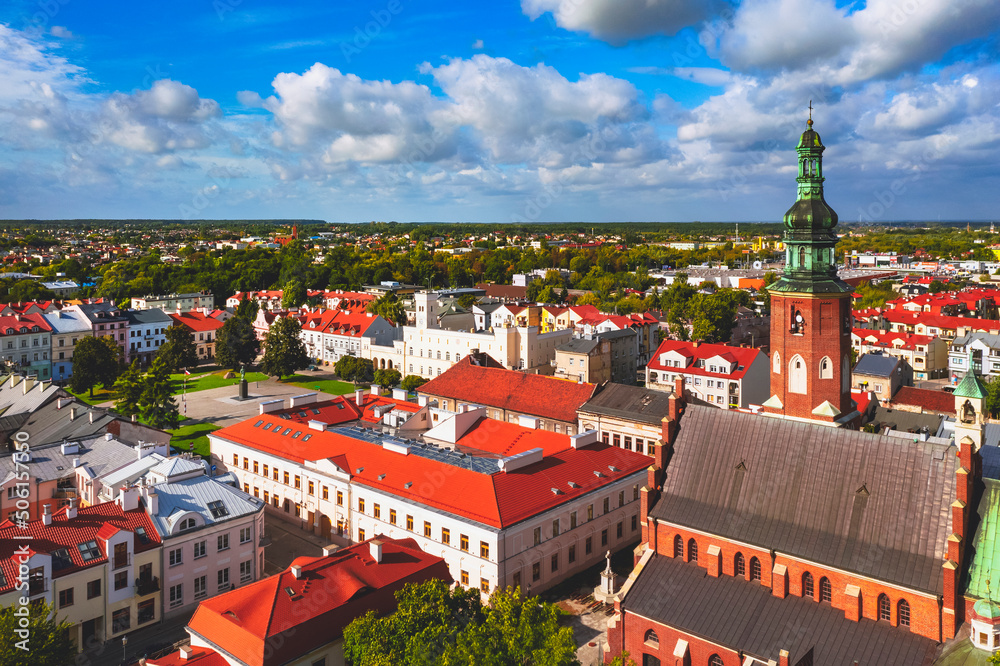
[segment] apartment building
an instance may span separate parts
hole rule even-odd
[[[734,347],[718,344],[665,340],[659,347],[646,369],[646,386],[651,389],[669,391],[675,391],[677,377],[684,378],[684,390],[699,400],[724,409],[748,408],[751,404],[759,405],[769,397],[769,370],[767,357],[757,349]]]
[[[161,309],[143,309],[124,312],[129,320],[129,349],[131,357],[139,360],[141,365],[149,365],[158,352],[161,346],[166,343],[166,329],[174,324],[174,320]]]
[[[0,355],[8,371],[34,376],[42,380],[52,379],[50,359],[52,327],[44,315],[39,313],[0,316]]]
[[[858,355],[878,353],[898,358],[906,362],[912,369],[914,379],[922,380],[939,378],[947,376],[949,363],[948,345],[942,338],[901,332],[883,331],[855,328],[852,333],[852,347]]]
[[[300,317],[302,328],[301,335],[309,357],[331,366],[344,356],[362,356],[363,340],[370,345],[381,346],[392,345],[395,333],[395,327],[381,316],[365,311],[363,307],[355,310],[335,309],[306,313]]]
[[[130,306],[132,310],[148,310],[159,309],[163,311],[180,311],[184,312],[202,308],[215,309],[215,297],[209,292],[172,294],[162,295],[149,295],[142,297],[132,297]]]
[[[92,324],[80,313],[65,309],[51,312],[43,315],[50,327],[52,379],[56,381],[64,381],[72,377],[73,359],[73,353],[78,342],[85,337],[92,335]]]

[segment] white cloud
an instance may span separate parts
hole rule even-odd
[[[478,39],[474,41],[472,45],[472,49],[477,50],[482,50],[484,47],[484,43],[482,39]]]
[[[599,39],[617,43],[658,34],[672,35],[685,27],[696,24],[708,15],[709,2],[705,0],[521,0],[522,11],[533,20],[550,11],[557,25],[568,30],[587,33]]]
[[[72,39],[76,37],[70,30],[63,26],[54,25],[50,30],[50,34],[57,38],[66,39]]]

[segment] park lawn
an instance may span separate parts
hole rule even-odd
[[[233,379],[223,379],[228,370],[219,371],[199,374],[193,373],[187,377],[186,388],[187,393],[228,386],[236,386],[239,381],[239,372]],[[182,372],[170,375],[175,387],[175,395],[184,391],[185,376]],[[246,379],[248,383],[267,380],[267,375],[259,372],[246,373]]]
[[[352,383],[335,380],[320,380],[301,375],[296,374],[282,380],[282,383],[290,384],[311,390],[316,390],[333,395],[341,395],[354,392],[356,387]]]
[[[186,452],[191,450],[196,454],[206,459],[210,457],[210,449],[207,434],[221,428],[219,426],[209,423],[197,423],[183,426],[177,429],[168,431],[171,435],[170,445],[179,452]],[[193,449],[188,449],[191,443],[195,444]]]
[[[66,385],[65,390],[84,402],[91,405],[97,405],[109,401],[114,400],[114,392],[107,390],[101,385],[96,385],[93,390],[93,397],[91,398],[88,391],[84,391],[78,394],[72,392]]]

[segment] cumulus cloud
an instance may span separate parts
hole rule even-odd
[[[706,0],[521,0],[522,11],[533,20],[550,11],[557,25],[568,30],[587,33],[597,38],[614,43],[622,43],[629,40],[659,34],[673,35],[681,29],[695,24],[707,17],[710,3]]]

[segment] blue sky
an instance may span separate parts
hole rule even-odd
[[[11,218],[117,217],[172,218],[300,217],[342,221],[595,221],[778,220],[794,199],[795,144],[812,98],[817,128],[826,142],[827,199],[844,220],[995,219],[1000,149],[1000,3],[995,0],[741,0],[526,0],[491,4],[421,0],[273,3],[262,0],[178,0],[170,4],[68,0],[9,0],[0,7],[0,216]]]

